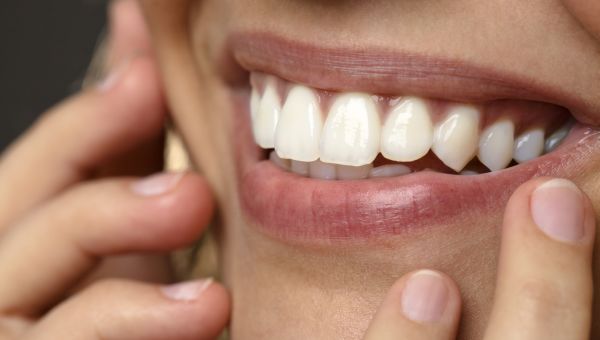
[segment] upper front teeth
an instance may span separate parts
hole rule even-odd
[[[439,105],[418,97],[407,97],[386,102],[380,98],[363,93],[343,93],[335,95],[320,95],[316,90],[300,85],[292,85],[283,98],[275,77],[266,76],[261,94],[254,86],[250,98],[250,108],[253,132],[258,145],[265,149],[275,149],[278,158],[271,158],[281,166],[303,175],[318,178],[356,178],[377,177],[409,173],[411,169],[403,165],[373,168],[372,164],[380,152],[388,160],[406,163],[419,160],[432,152],[448,167],[460,174],[476,156],[484,166],[493,171],[504,169],[514,160],[520,163],[528,161],[554,149],[567,136],[573,124],[569,123],[546,139],[544,126],[524,130],[517,116],[504,115],[501,111],[494,121],[487,123],[481,106],[448,103]],[[515,138],[515,132],[524,131]]]
[[[324,126],[321,138],[320,157],[323,162],[354,166],[360,166],[372,163],[379,152],[380,126],[379,114],[374,102],[369,95],[357,93],[348,93],[340,96],[334,101]]]
[[[323,121],[321,110],[317,98],[312,90],[304,86],[296,86],[291,89],[288,95],[286,103],[283,107],[275,133],[275,149],[280,157],[288,159],[292,159],[305,162],[311,162],[319,159],[320,154],[319,149],[320,140],[323,126]]]

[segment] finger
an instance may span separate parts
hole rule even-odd
[[[505,214],[496,293],[494,306],[485,339],[525,339],[529,340],[544,339],[587,339],[589,335],[592,299],[592,278],[591,261],[595,224],[591,204],[585,195],[573,184],[567,180],[542,178],[527,183],[519,188],[509,201]]]
[[[140,56],[123,65],[106,81],[101,89],[92,89],[67,101],[50,111],[24,136],[12,147],[0,162],[0,230],[28,210],[74,183],[86,177],[100,164],[119,154],[124,153],[161,132],[165,116],[164,104],[155,64],[152,59]]]
[[[166,251],[193,243],[210,219],[214,205],[207,184],[200,177],[189,174],[184,176],[173,174],[152,177],[137,183],[127,180],[96,182],[76,187],[42,208],[35,214],[10,230],[0,246],[0,313],[10,314],[33,315],[57,300],[94,265],[99,257],[130,252]]]
[[[222,331],[229,320],[230,301],[227,293],[222,286],[207,280],[167,287],[161,287],[124,281],[108,281],[99,283],[64,303],[53,311],[24,336],[25,339],[35,340],[74,339],[107,340],[126,339],[130,340],[197,339],[215,339]]]
[[[406,275],[395,284],[394,284],[371,323],[364,339],[369,340],[395,340],[399,339],[428,340],[438,340],[455,339],[460,315],[461,301],[458,289],[451,279],[444,275],[434,271],[423,270]]]
[[[110,30],[108,46],[108,51],[107,66],[111,68],[115,67],[117,61],[126,59],[130,55],[139,51],[144,51],[150,54],[152,49],[150,35],[137,1],[133,0],[119,0],[112,1],[109,7],[109,24]]]

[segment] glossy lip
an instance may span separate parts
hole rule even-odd
[[[301,177],[284,171],[264,159],[264,152],[255,145],[250,127],[248,107],[248,93],[237,95],[236,139],[235,143],[241,204],[248,221],[262,233],[288,243],[315,244],[343,244],[375,240],[433,226],[446,225],[472,211],[497,213],[499,204],[504,204],[516,187],[531,178],[539,176],[574,177],[592,152],[600,147],[600,130],[577,124],[570,135],[557,150],[533,161],[498,172],[476,176],[460,176],[429,172],[422,172],[400,177],[354,181],[324,181]],[[301,61],[307,65],[314,60],[315,53],[328,54],[329,50],[318,50],[312,45],[303,56],[300,50],[305,46],[269,36],[249,34],[245,36],[244,43],[238,42],[239,36],[232,40],[233,55],[247,70],[271,73],[290,80],[325,89],[341,89],[358,84],[361,74],[371,80],[352,90],[368,90],[374,94],[377,87],[393,83],[398,76],[381,77],[377,71],[374,77],[363,63],[349,63],[348,56],[341,57],[347,64],[356,67],[338,74],[339,69],[334,67],[330,73],[325,73],[327,64],[337,62],[333,55],[325,62],[317,62],[320,69],[310,66],[301,73],[291,66]],[[510,98],[542,100],[546,95],[564,99],[563,103],[578,103],[575,98],[533,85],[527,88],[517,80],[511,83],[508,76],[496,75],[501,81],[491,82],[489,77],[483,77],[480,68],[469,69],[467,64],[451,71],[464,70],[470,76],[452,75],[434,68],[420,78],[398,84],[390,90],[411,89],[411,94],[464,101],[468,97],[488,100]],[[427,69],[432,59],[424,59],[422,63],[410,56],[410,70]],[[481,92],[458,96],[461,89],[469,88],[480,83]],[[289,51],[296,45],[295,57],[281,61],[283,51]],[[358,82],[339,82],[345,86],[335,86],[334,79],[354,79]],[[401,54],[397,61],[387,60],[385,64],[406,62]],[[432,78],[440,81],[425,89],[425,83],[431,85]]]

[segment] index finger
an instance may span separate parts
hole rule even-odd
[[[87,90],[52,109],[36,123],[34,127],[12,146],[0,161],[0,231],[27,210],[39,204],[74,183],[86,178],[99,165],[115,156],[124,153],[161,132],[164,124],[165,114],[164,101],[158,73],[154,60],[148,57],[137,56],[119,67],[105,82],[104,86]]]

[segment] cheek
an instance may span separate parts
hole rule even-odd
[[[562,0],[567,9],[571,12],[584,27],[588,31],[598,40],[600,40],[600,1],[594,0]]]

